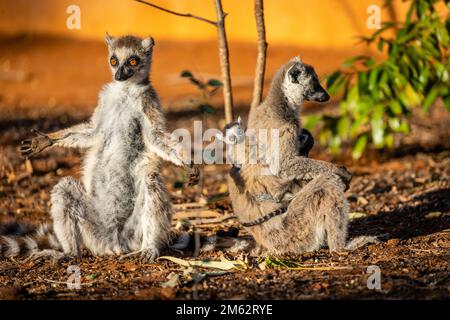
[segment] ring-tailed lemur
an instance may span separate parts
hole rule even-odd
[[[106,34],[106,43],[109,51],[108,60],[114,80],[105,86],[100,92],[98,105],[89,121],[69,128],[46,135],[41,133],[33,139],[22,142],[21,151],[24,156],[30,157],[50,146],[83,148],[87,150],[83,165],[82,182],[70,177],[63,178],[51,191],[51,215],[53,219],[53,230],[58,244],[66,255],[79,256],[82,246],[95,255],[120,254],[139,254],[146,260],[155,258],[168,243],[171,224],[172,210],[170,199],[161,175],[161,160],[169,161],[179,166],[183,166],[183,158],[180,147],[165,130],[165,121],[157,94],[149,80],[154,41],[151,37],[144,39],[132,36],[126,36],[114,38]],[[40,250],[34,243],[29,243],[30,251]],[[3,243],[11,246],[11,239],[3,237]]]
[[[217,138],[225,143],[227,147],[227,160],[232,166],[230,170],[230,176],[243,194],[245,188],[244,183],[240,174],[241,160],[235,157],[238,156],[237,149],[241,143],[245,143],[246,139],[246,129],[241,118],[241,116],[235,121],[230,123],[225,126],[223,133],[216,135]],[[227,233],[219,232],[217,235],[208,237],[201,237],[199,243],[201,251],[209,251],[218,249],[230,252],[250,252],[252,249],[258,249],[254,240],[247,237],[237,237],[238,230],[234,230],[235,232],[234,236],[227,236]],[[299,143],[299,155],[307,157],[314,144],[314,138],[308,130],[304,129],[298,135]],[[194,248],[195,243],[193,235],[183,231],[177,238],[174,244],[170,245],[172,249],[185,251]],[[277,199],[266,193],[258,196],[261,198],[264,197],[263,201],[270,201],[275,202],[286,201],[290,195],[288,188],[287,190],[280,191]],[[279,209],[268,214],[275,216],[279,214]],[[248,226],[244,222],[242,226]],[[257,250],[253,253],[259,253]]]
[[[235,121],[226,125],[224,129],[224,135],[217,137],[227,145],[227,150],[231,151],[227,155],[232,166],[229,173],[234,182],[239,188],[241,192],[244,192],[244,182],[240,174],[240,169],[243,162],[233,157],[237,154],[236,149],[242,144],[246,142],[246,129],[242,121],[241,117],[240,117]],[[310,151],[314,145],[314,139],[311,133],[307,129],[303,128],[298,132],[298,147],[299,145],[298,154],[299,156],[308,157]],[[289,198],[288,189],[283,190],[278,190],[277,194],[273,195],[266,193],[256,196],[256,199],[260,201],[274,201],[279,202],[284,198]]]
[[[251,109],[247,129],[258,130],[278,129],[279,135],[279,143],[268,141],[267,154],[279,154],[279,170],[271,175],[262,175],[263,164],[244,163],[239,171],[239,180],[230,176],[228,180],[230,196],[235,213],[262,249],[274,254],[297,253],[317,250],[327,240],[329,250],[334,251],[346,248],[350,249],[368,242],[373,242],[374,238],[358,238],[347,244],[348,203],[343,193],[351,181],[351,175],[346,168],[322,161],[312,159],[299,155],[299,137],[298,133],[301,128],[299,120],[300,107],[305,100],[323,102],[329,99],[327,92],[323,89],[313,68],[309,65],[303,64],[299,58],[295,58],[281,67],[273,79],[268,96],[257,108]],[[275,201],[261,201],[257,196],[265,193],[271,195]],[[282,199],[287,189],[292,194],[286,201]]]

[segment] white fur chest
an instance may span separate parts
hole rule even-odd
[[[143,151],[144,146],[142,134],[142,119],[143,115],[141,105],[140,87],[121,84],[123,83],[111,83],[106,86],[101,94],[101,103],[94,121],[101,138],[101,143],[99,147],[99,163],[103,166],[114,162],[114,166],[129,167],[131,161],[137,158],[139,154]]]
[[[141,91],[135,86],[127,85],[120,83],[109,83],[104,89],[101,94],[101,104],[98,117],[99,127],[103,130],[108,130],[127,123],[133,116],[139,116],[141,104],[140,97]]]

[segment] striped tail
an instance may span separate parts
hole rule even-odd
[[[4,224],[0,224],[0,258],[19,257],[25,257],[47,250],[54,250],[61,251],[61,246],[56,237],[50,224],[42,224],[37,227],[22,223],[13,222],[9,222]]]

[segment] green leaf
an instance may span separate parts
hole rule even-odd
[[[437,61],[435,61],[435,66],[436,72],[441,81],[444,82],[444,83],[449,81],[449,71],[445,66],[445,65]]]
[[[303,122],[303,127],[310,131],[314,128],[315,128],[318,123],[322,120],[322,115],[318,114],[313,114],[305,117],[305,119]]]
[[[447,95],[443,97],[444,106],[445,106],[448,111],[450,111],[450,95]]]
[[[211,105],[207,104],[202,104],[198,106],[199,110],[203,113],[211,114],[215,113],[215,109]]]
[[[406,133],[408,133],[410,131],[410,127],[407,121],[403,119],[401,122],[399,129],[399,132]]]
[[[369,68],[373,67],[376,63],[375,59],[371,58],[370,58],[363,63]]]
[[[366,147],[368,140],[368,136],[365,134],[358,138],[353,148],[352,153],[352,158],[356,160],[357,159],[359,159],[362,155]]]
[[[386,40],[382,38],[381,38],[378,43],[377,46],[378,50],[382,52],[384,49],[384,45],[386,44]]]
[[[388,119],[388,123],[390,128],[395,132],[399,132],[400,130],[401,125],[400,123],[400,119],[395,117],[392,117]]]
[[[401,114],[403,110],[401,104],[396,100],[391,100],[389,104],[390,109],[395,115],[399,115]]]
[[[217,87],[221,87],[223,85],[222,82],[216,79],[211,79],[209,80],[208,80],[207,84],[208,86]]]
[[[337,135],[335,135],[331,137],[330,142],[330,149],[333,154],[338,154],[340,150],[341,142],[341,138]]]
[[[342,76],[337,79],[337,81],[333,82],[332,85],[328,86],[327,87],[328,93],[332,96],[339,94],[342,90],[347,81],[346,77]]]
[[[335,81],[342,75],[342,72],[338,70],[338,71],[333,72],[333,73],[326,77],[326,84],[328,89],[332,86]]]
[[[348,92],[346,99],[348,102],[348,108],[350,111],[354,111],[357,107],[357,105],[359,101],[359,92],[357,82]]]
[[[359,134],[363,128],[363,126],[367,123],[368,119],[368,117],[366,116],[362,116],[357,118],[356,118],[351,126],[350,130],[350,134],[352,138],[358,135],[360,135]]]
[[[193,74],[188,70],[183,70],[180,75],[182,77],[189,78],[193,78]]]
[[[394,138],[392,134],[390,133],[385,136],[385,144],[388,148],[392,148],[394,145]]]
[[[369,59],[369,57],[360,55],[361,56],[355,56],[348,59],[343,62],[342,66],[346,68],[353,66],[354,63],[358,61],[365,60]]]
[[[371,122],[372,134],[372,139],[376,147],[382,147],[384,144],[384,121],[383,123],[384,107],[381,105],[375,106],[375,110],[372,116]]]
[[[350,127],[350,120],[348,117],[344,116],[338,120],[337,127],[337,131],[338,135],[345,139],[347,139],[349,135]]]
[[[439,93],[439,89],[436,85],[432,87],[425,99],[423,103],[422,110],[426,112],[428,112],[430,108],[433,104],[437,98]]]

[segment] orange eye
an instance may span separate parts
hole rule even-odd
[[[130,65],[132,66],[136,66],[137,64],[137,60],[135,59],[131,59],[129,62]]]
[[[110,62],[112,66],[116,66],[118,62],[116,58],[112,57],[110,61]]]

